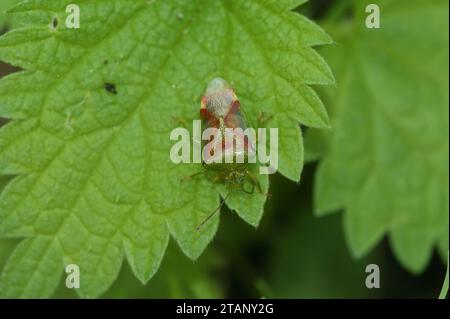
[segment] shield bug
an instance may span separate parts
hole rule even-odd
[[[204,128],[215,132],[215,136],[211,138],[203,148],[203,159],[202,163],[206,174],[213,183],[221,183],[226,185],[228,189],[228,193],[221,203],[197,228],[197,230],[203,226],[218,211],[233,191],[241,191],[248,194],[253,194],[256,187],[263,194],[262,189],[257,179],[250,170],[249,158],[255,155],[254,141],[245,133],[246,127],[246,122],[239,100],[230,85],[223,78],[215,78],[209,84],[201,101],[200,116],[202,118]]]

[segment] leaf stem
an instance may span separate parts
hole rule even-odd
[[[445,299],[447,295],[448,291],[449,281],[449,258],[448,256],[447,262],[447,266],[446,275],[444,281],[439,297],[439,299]]]

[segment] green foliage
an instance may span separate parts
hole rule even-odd
[[[14,5],[20,1],[18,0],[2,0],[0,3],[0,30],[7,26],[9,26],[11,21],[10,20],[7,16],[6,11]]]
[[[275,201],[281,200],[285,206],[284,210],[277,204],[271,209],[270,204],[266,209],[264,221],[258,231],[267,231],[259,236],[261,241],[266,243],[266,261],[256,263],[264,265],[266,275],[260,276],[264,279],[261,294],[254,297],[264,296],[272,298],[436,298],[441,287],[445,269],[438,259],[419,277],[405,271],[390,252],[388,242],[384,241],[364,257],[356,260],[352,257],[345,242],[345,234],[341,226],[342,218],[341,214],[334,214],[317,219],[312,213],[312,199],[309,193],[305,195],[312,187],[315,165],[307,165],[302,179],[302,185],[298,186],[278,182],[282,179],[271,179],[273,187],[281,187],[282,191],[273,196]],[[381,270],[380,289],[367,289],[365,283],[367,275],[365,267],[370,264],[377,264]],[[246,238],[245,243],[252,240]],[[266,238],[273,238],[268,242]]]
[[[318,149],[323,158],[316,177],[315,204],[317,215],[323,215],[344,209],[344,227],[347,241],[353,254],[359,256],[364,255],[377,244],[384,235],[388,235],[395,255],[406,268],[415,273],[421,272],[425,268],[436,244],[446,259],[448,248],[448,175],[448,124],[448,1],[442,0],[429,1],[421,0],[407,1],[375,1],[381,6],[381,29],[368,29],[364,27],[365,5],[374,1],[354,1],[352,18],[343,17],[337,25],[334,20],[324,22],[338,44],[324,53],[336,73],[338,88],[326,92],[333,116],[332,131]]]
[[[214,270],[221,266],[220,258],[210,249],[206,250],[204,254],[198,260],[194,262],[186,257],[175,245],[169,245],[160,269],[148,285],[143,286],[135,279],[128,266],[111,288],[104,296],[106,298],[223,298],[223,293],[219,280],[214,274]]]
[[[273,297],[282,298],[375,298],[380,295],[378,289],[369,290],[364,286],[366,275],[364,267],[374,261],[379,262],[380,258],[371,257],[356,262],[350,255],[346,246],[343,233],[340,229],[340,217],[334,216],[320,220],[312,216],[310,208],[303,206],[296,210],[297,216],[283,230],[282,235],[273,242],[273,254],[268,267],[271,272],[268,281],[271,285]],[[322,234],[334,234],[326,237]],[[293,255],[292,251],[298,252]]]
[[[124,264],[117,278],[113,284],[101,298],[153,298],[157,299],[166,298],[220,298],[224,297],[221,284],[220,277],[216,276],[216,271],[219,271],[222,266],[222,262],[213,249],[207,249],[198,260],[194,262],[184,255],[172,242],[167,248],[164,258],[158,271],[147,285],[143,285],[135,276],[129,265]],[[67,288],[62,281],[54,295],[55,298],[77,298],[75,290]]]
[[[174,165],[169,161],[170,131],[177,126],[173,118],[197,119],[200,96],[211,77],[222,76],[230,82],[240,98],[250,123],[255,123],[259,110],[275,116],[273,122],[267,125],[280,128],[280,173],[293,180],[299,181],[303,162],[303,145],[298,123],[317,128],[328,127],[328,116],[317,94],[307,85],[334,83],[327,63],[310,47],[331,42],[328,35],[304,17],[288,10],[305,1],[301,0],[166,1],[118,0],[80,1],[81,28],[69,30],[65,25],[67,0],[35,0],[22,3],[11,10],[13,18],[26,26],[8,33],[0,39],[0,60],[25,69],[0,81],[0,116],[13,120],[0,129],[0,175],[19,175],[7,185],[0,198],[0,237],[24,238],[9,259],[0,278],[0,292],[3,297],[48,297],[56,290],[66,263],[79,264],[82,273],[80,297],[96,297],[106,291],[118,275],[125,256],[136,277],[144,284],[153,276],[159,267],[171,235],[188,257],[196,259],[216,234],[219,218],[218,214],[199,234],[194,229],[219,203],[220,190],[202,178],[180,184],[180,179],[202,169],[201,165]],[[233,196],[227,204],[252,225],[259,224],[266,196]],[[116,93],[105,90],[106,83],[116,86]],[[269,179],[265,176],[260,182],[267,188]]]

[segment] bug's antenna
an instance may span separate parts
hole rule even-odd
[[[209,215],[196,227],[196,231],[199,231],[202,227],[203,226],[218,212],[225,203],[229,196],[230,196],[231,192],[229,191],[228,193],[217,208]]]

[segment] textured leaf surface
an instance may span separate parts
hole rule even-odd
[[[327,64],[310,46],[329,43],[330,39],[320,28],[302,16],[288,10],[305,1],[248,1],[244,0],[222,1],[199,0],[195,1],[102,0],[92,1],[36,0],[24,2],[12,10],[13,18],[29,26],[6,34],[0,41],[0,59],[26,70],[0,80],[0,116],[13,120],[0,130],[0,175],[18,175],[5,189],[0,198],[0,236],[23,239],[7,263],[0,278],[0,291],[3,296],[44,297],[51,295],[63,273],[64,265],[70,263],[79,264],[82,274],[79,294],[84,297],[95,297],[103,293],[117,277],[125,256],[135,274],[145,284],[157,270],[171,235],[189,258],[197,258],[214,236],[218,226],[219,214],[198,234],[194,228],[218,205],[220,190],[203,178],[180,184],[180,179],[202,170],[201,165],[174,165],[169,161],[170,133],[177,125],[172,118],[196,119],[200,97],[211,78],[222,76],[231,83],[239,97],[251,126],[255,125],[259,110],[275,116],[270,126],[280,125],[280,173],[298,182],[303,164],[302,142],[298,123],[319,128],[328,126],[327,114],[319,98],[308,85],[333,83],[333,78]],[[246,198],[230,197],[229,205],[251,224],[257,225],[262,215],[265,196],[255,194]],[[70,3],[79,3],[81,11],[81,29],[70,30],[65,27],[65,6]],[[265,175],[260,182],[268,189],[268,179]]]
[[[10,22],[8,17],[7,16],[6,11],[10,8],[15,4],[19,2],[19,0],[2,0],[0,3],[0,31],[7,26]]]
[[[412,272],[421,272],[427,264],[435,245],[439,245],[442,255],[447,257],[448,243],[448,142],[448,1],[435,0],[391,1],[377,1],[381,9],[381,29],[366,29],[364,7],[372,1],[355,1],[355,16],[351,20],[329,29],[339,45],[324,53],[336,71],[338,89],[329,92],[329,99],[335,114],[330,144],[319,169],[315,190],[317,214],[322,215],[344,208],[344,224],[347,240],[354,255],[359,256],[368,252],[384,235],[388,234],[394,253],[402,264]]]
[[[167,250],[160,269],[148,285],[144,286],[134,279],[129,267],[125,267],[114,284],[103,297],[108,298],[154,298],[158,299],[163,298],[223,298],[224,294],[220,279],[223,279],[215,274],[221,266],[221,260],[212,249],[207,249],[198,261],[194,262],[188,258],[174,245],[170,244]]]

